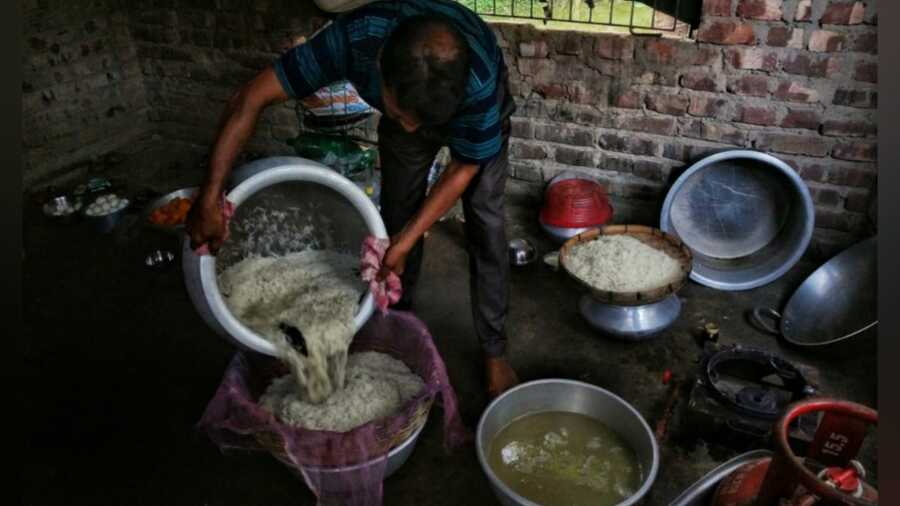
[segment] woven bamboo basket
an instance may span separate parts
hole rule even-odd
[[[434,396],[429,396],[418,401],[407,421],[399,430],[391,431],[387,426],[376,421],[375,441],[373,446],[370,450],[370,455],[384,455],[404,442],[421,427],[426,423],[429,414],[434,400]],[[282,439],[277,433],[269,432],[260,432],[255,435],[257,441],[274,456],[289,466],[293,464],[285,452]],[[401,357],[386,345],[369,345],[364,348],[357,349],[355,345],[351,345],[350,353],[358,351],[373,351],[388,354],[402,361]],[[318,462],[317,466],[324,466]]]
[[[631,306],[649,304],[657,302],[678,291],[686,282],[691,270],[692,262],[692,254],[680,239],[655,228],[639,225],[609,225],[599,228],[588,230],[569,239],[560,249],[559,260],[566,273],[582,288],[587,289],[597,301],[609,304]],[[573,248],[580,244],[595,240],[602,235],[628,235],[662,252],[678,261],[682,273],[674,282],[649,290],[634,292],[617,292],[598,289],[575,275],[569,268],[568,258]]]
[[[412,434],[426,423],[433,401],[433,397],[428,397],[418,403],[413,414],[405,425],[395,432],[389,433],[380,425],[376,431],[375,442],[370,452],[373,456],[384,455],[407,440]],[[287,465],[292,466],[292,462],[284,450],[283,442],[278,434],[271,432],[260,432],[255,434],[256,441],[267,450],[276,458]],[[346,465],[362,464],[360,462]]]

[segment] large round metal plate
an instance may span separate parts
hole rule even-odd
[[[712,258],[731,259],[747,256],[763,248],[775,238],[783,225],[790,206],[788,191],[779,181],[779,174],[770,170],[757,160],[727,160],[691,175],[683,184],[672,204],[671,213],[672,226],[679,237],[695,251]]]

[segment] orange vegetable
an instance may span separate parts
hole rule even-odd
[[[173,226],[185,223],[186,216],[189,212],[195,198],[188,198],[176,197],[151,213],[149,221],[157,225],[168,226]]]

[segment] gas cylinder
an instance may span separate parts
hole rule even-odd
[[[869,506],[878,504],[878,492],[865,481],[865,468],[855,459],[870,425],[877,425],[878,413],[868,407],[846,401],[823,398],[814,398],[791,404],[773,428],[774,456],[753,461],[738,469],[721,481],[712,500],[712,506]],[[795,455],[788,442],[788,430],[792,422],[802,415],[821,411],[822,417],[805,459]]]

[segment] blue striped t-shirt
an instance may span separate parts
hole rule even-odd
[[[444,16],[461,32],[469,46],[470,74],[467,81],[465,97],[459,111],[446,127],[449,135],[449,147],[454,158],[464,163],[483,165],[498,155],[502,144],[500,108],[498,97],[499,86],[505,84],[498,82],[504,62],[495,37],[489,28],[475,13],[455,2],[435,0],[401,1],[373,2],[351,12],[339,16],[327,27],[306,43],[289,50],[276,61],[274,66],[277,76],[288,95],[295,98],[305,98],[324,86],[340,81],[350,81],[366,102],[380,111],[384,111],[379,73],[376,61],[379,50],[390,33],[404,19],[415,15],[434,14]]]

